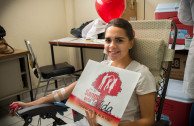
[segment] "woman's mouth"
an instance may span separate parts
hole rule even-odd
[[[119,54],[120,51],[109,51],[109,55],[111,56],[115,56],[115,55]]]

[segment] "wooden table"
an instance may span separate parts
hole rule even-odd
[[[83,48],[101,49],[104,49],[104,40],[96,40],[91,42],[87,42],[87,41],[81,38],[75,38],[68,37],[64,38],[56,40],[49,41],[50,46],[51,48],[52,64],[55,65],[54,49],[52,48],[55,46],[62,46],[71,47],[80,48],[81,62],[82,67],[81,69],[76,71],[77,72],[82,71],[84,68],[83,53]],[[104,60],[104,57],[103,58]]]

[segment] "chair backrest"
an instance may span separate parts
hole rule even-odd
[[[130,53],[132,58],[135,60],[148,67],[154,76],[156,80],[157,84],[159,83],[157,82],[161,82],[161,78],[160,76],[162,68],[163,60],[165,52],[165,45],[163,40],[162,39],[158,39],[140,38],[135,38],[135,42],[134,46],[131,51]],[[157,87],[159,87],[158,84]]]
[[[176,40],[176,31],[177,33],[176,25],[171,21],[173,20],[145,20],[143,21],[130,21],[135,32],[135,44],[130,53],[132,58],[148,67],[154,76],[156,80],[156,84],[158,91],[158,97],[161,97],[159,103],[156,103],[158,110],[156,110],[157,117],[157,121],[159,121],[161,116],[164,101],[170,73],[171,68],[175,50],[174,49],[175,44]],[[174,39],[172,48],[170,50],[169,47],[169,43],[172,26],[172,23],[175,28],[174,29],[175,34],[173,39]],[[159,89],[163,89],[160,92]]]
[[[38,63],[35,55],[30,43],[30,41],[26,40],[24,40],[25,43],[28,51],[30,52],[29,57],[31,67],[35,67],[36,68],[39,75],[42,76],[40,71]],[[32,66],[32,64],[33,64],[33,65]]]
[[[161,78],[159,74],[163,74],[161,70],[162,70],[161,64],[164,68],[165,66],[165,62],[163,61],[173,61],[174,51],[174,50],[168,48],[170,37],[171,29],[172,25],[171,27],[172,20],[144,20],[142,21],[130,21],[134,30],[135,30],[135,46],[132,51],[132,57],[141,63],[145,65],[150,68],[150,70],[155,77],[157,82],[161,82]]]

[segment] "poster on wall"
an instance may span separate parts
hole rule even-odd
[[[73,91],[68,100],[66,104],[68,106],[78,112],[84,115],[86,115],[85,110],[94,110],[96,113],[96,119],[98,124],[109,126],[116,126],[118,125],[126,107],[133,92],[137,83],[141,73],[139,73],[119,68],[106,65],[95,61],[89,60]]]

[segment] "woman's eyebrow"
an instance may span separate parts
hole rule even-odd
[[[123,37],[114,37],[116,38],[112,38],[115,39],[126,39]],[[111,39],[111,37],[105,37],[105,39]]]
[[[124,39],[124,37],[115,37],[115,39]]]

